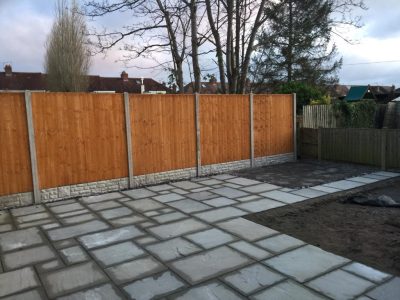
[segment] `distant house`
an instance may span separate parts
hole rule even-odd
[[[216,94],[221,93],[221,84],[217,81],[215,77],[213,77],[207,82],[201,82],[200,87],[200,93],[205,94]],[[192,82],[186,85],[185,85],[183,89],[185,94],[192,94],[194,91],[194,83]]]
[[[349,102],[354,102],[359,101],[365,99],[370,99],[374,100],[379,103],[386,103],[392,100],[396,97],[395,90],[395,86],[374,86],[369,85],[365,86],[352,86],[344,99]]]
[[[121,93],[125,92],[132,93],[142,93],[161,94],[170,93],[173,91],[164,85],[150,78],[129,78],[127,73],[124,70],[119,77],[104,77],[92,75],[89,75],[89,83],[88,92],[112,92]],[[40,91],[48,91],[47,85],[46,74],[40,73],[17,72],[13,72],[11,65],[6,65],[4,68],[4,72],[0,72],[0,91],[19,91],[23,90]]]
[[[350,87],[346,85],[338,84],[327,85],[327,90],[330,97],[334,99],[344,99],[348,93]]]

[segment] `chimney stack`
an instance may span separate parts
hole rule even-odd
[[[6,64],[4,67],[5,75],[8,76],[12,76],[12,66],[10,64]]]
[[[127,74],[124,70],[121,74],[121,77],[123,81],[128,81],[128,72]]]

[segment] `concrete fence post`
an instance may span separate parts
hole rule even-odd
[[[31,91],[25,91],[25,101],[28,133],[29,149],[30,153],[31,169],[32,176],[33,194],[34,203],[36,204],[41,202],[41,194],[40,192],[39,181],[37,163],[36,147],[35,142],[35,137],[33,117],[32,108]]]
[[[297,113],[296,109],[297,103],[297,97],[296,93],[293,93],[293,132],[293,144],[294,160],[297,160],[298,155],[297,142]]]
[[[195,118],[196,138],[196,175],[197,177],[201,176],[201,142],[200,121],[200,97],[199,93],[195,93]]]
[[[386,170],[386,159],[387,137],[387,130],[385,129],[381,129],[381,168],[382,170]]]
[[[134,177],[133,170],[133,164],[132,133],[131,124],[130,111],[130,107],[129,94],[126,92],[124,92],[124,110],[125,114],[126,136],[127,147],[128,165],[128,174],[129,188],[133,188],[134,187],[133,178]]]
[[[249,95],[249,106],[250,120],[249,124],[250,128],[250,163],[251,167],[254,167],[255,165],[254,146],[254,95],[255,94],[251,93]]]

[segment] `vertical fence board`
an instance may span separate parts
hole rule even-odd
[[[27,127],[26,112],[23,93],[0,93],[0,196],[12,194],[32,191],[32,176],[31,171]]]
[[[392,168],[400,168],[400,130],[387,129],[386,144],[386,166]]]

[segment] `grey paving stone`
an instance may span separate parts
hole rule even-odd
[[[48,231],[49,238],[53,241],[57,241],[74,237],[92,232],[98,231],[109,228],[109,226],[103,222],[98,220],[94,220],[85,223],[69,226],[58,228]]]
[[[3,210],[1,211],[0,212],[0,224],[12,223],[10,222],[12,222],[10,213],[8,211],[4,210]]]
[[[78,201],[75,199],[69,199],[67,200],[56,200],[52,202],[47,202],[46,205],[47,207],[51,207],[61,205],[69,204],[73,203],[77,203]]]
[[[308,198],[296,195],[287,192],[277,191],[279,190],[274,190],[272,191],[266,192],[261,194],[261,196],[265,197],[282,202],[287,203],[293,203],[305,200]]]
[[[341,181],[330,182],[332,183],[325,184],[322,186],[330,187],[342,190],[346,190],[351,189],[365,185],[365,183],[356,182],[347,180],[339,180]]]
[[[190,256],[177,261],[172,262],[170,266],[188,281],[192,284],[195,284],[220,275],[245,265],[251,262],[251,260],[233,249],[223,246],[218,248]]]
[[[85,197],[82,198],[82,202],[87,203],[87,204],[100,202],[122,198],[123,196],[122,194],[117,192],[112,192],[114,193],[109,193],[100,195]]]
[[[4,225],[0,225],[0,233],[1,233],[13,230],[14,229],[12,225],[13,224],[2,224]]]
[[[17,223],[21,223],[34,221],[47,218],[51,218],[50,217],[49,213],[45,212],[43,212],[39,213],[33,214],[21,216],[20,217],[16,217],[15,219]]]
[[[178,279],[174,274],[168,271],[161,274],[143,279],[126,286],[124,289],[130,296],[132,299],[141,300],[148,300],[165,295],[178,290],[185,287],[185,283]]]
[[[168,193],[168,194],[157,196],[156,196],[152,198],[160,202],[165,203],[169,202],[174,201],[180,200],[186,198],[181,195],[174,193]]]
[[[142,189],[135,189],[121,192],[124,194],[134,199],[139,199],[151,197],[156,195],[156,193],[144,188],[140,188]]]
[[[134,259],[145,254],[143,250],[130,241],[124,242],[99,249],[91,251],[94,257],[100,262],[103,267],[106,267],[114,264],[121,263],[125,261]]]
[[[260,260],[265,259],[271,256],[272,254],[267,251],[247,242],[243,241],[239,241],[234,243],[229,244],[229,246],[235,249],[256,260]]]
[[[178,182],[175,182],[170,184],[172,185],[179,188],[189,190],[203,187],[203,186],[194,182],[188,181],[182,181]]]
[[[343,257],[332,254],[316,247],[309,245],[307,245],[302,247],[271,258],[264,261],[267,265],[283,273],[293,277],[300,282],[303,282],[320,274],[324,273],[349,261],[349,260]]]
[[[310,188],[306,188],[291,192],[296,195],[302,196],[308,198],[313,198],[323,196],[327,194],[326,192],[320,191]]]
[[[37,268],[39,272],[47,272],[52,270],[57,269],[64,266],[64,264],[59,259],[55,259],[47,262],[36,265],[36,269]]]
[[[359,295],[374,285],[372,282],[363,279],[359,277],[343,271],[341,270],[337,270],[330,273],[326,274],[311,281],[307,285],[315,290],[320,292],[334,299],[351,299]]]
[[[182,189],[176,188],[177,189],[172,189],[171,192],[183,195],[185,195],[189,193],[190,192]]]
[[[212,207],[205,204],[204,203],[189,199],[183,199],[185,200],[181,200],[168,203],[168,205],[169,205],[186,213],[190,213],[207,210],[207,209],[211,209]]]
[[[159,259],[163,261],[168,261],[176,259],[197,252],[201,251],[201,248],[194,244],[179,237],[173,239],[158,243],[147,246],[146,245],[146,249]]]
[[[369,178],[367,177],[360,176],[356,177],[348,178],[347,180],[358,182],[365,183],[373,183],[379,181],[378,179]]]
[[[218,208],[208,211],[194,214],[194,216],[203,220],[210,223],[216,222],[236,217],[242,216],[247,214],[248,213],[244,211],[234,207],[221,207],[223,208]]]
[[[226,187],[232,188],[234,189],[238,189],[242,187],[241,185],[230,183],[224,183],[223,186]]]
[[[216,179],[221,180],[226,180],[231,179],[236,177],[228,174],[218,174],[220,175],[215,175],[210,177]]]
[[[62,222],[67,225],[69,225],[83,222],[95,219],[97,217],[90,213],[88,214],[84,214],[67,218],[62,219]]]
[[[41,212],[45,212],[46,210],[44,206],[42,205],[32,205],[34,206],[30,206],[13,209],[11,210],[11,214],[15,217],[31,214],[39,213]]]
[[[3,255],[4,266],[8,270],[14,269],[22,267],[29,265],[34,264],[53,259],[55,258],[55,255],[51,249],[46,245],[42,245],[44,246],[40,246],[18,251],[14,251]]]
[[[69,247],[76,245],[78,245],[77,241],[75,239],[71,238],[72,239],[68,239],[53,243],[53,246],[57,249],[61,249]]]
[[[5,296],[30,288],[36,287],[40,285],[39,281],[34,271],[31,267],[28,267],[20,269],[4,273],[0,273],[0,297]]]
[[[72,246],[74,247],[65,248],[60,251],[61,253],[64,257],[68,264],[72,264],[82,262],[88,260],[88,257],[81,247],[82,246]]]
[[[177,300],[205,300],[205,296],[207,300],[237,300],[244,299],[237,294],[229,288],[223,284],[219,282],[214,282],[199,286],[190,289],[171,298]]]
[[[398,298],[400,294],[400,277],[396,277],[377,287],[371,291],[367,293],[367,296],[377,300],[387,300],[398,299]]]
[[[206,179],[208,180],[201,181],[201,184],[209,186],[216,185],[218,185],[224,183],[223,181],[215,179]]]
[[[152,257],[147,257],[139,259],[135,260],[121,264],[105,269],[105,270],[113,279],[113,280],[119,284],[123,283],[148,276],[162,271],[166,268]]]
[[[165,208],[164,208],[160,210],[162,214],[163,213],[170,213],[175,211],[177,211],[169,207]]]
[[[256,212],[264,211],[270,209],[278,207],[285,205],[284,204],[280,202],[263,198],[265,199],[262,199],[246,202],[235,206],[246,211],[255,213]]]
[[[180,212],[173,212],[171,213],[165,214],[153,217],[153,219],[160,223],[164,223],[173,221],[185,218],[185,217],[189,217],[188,216]]]
[[[173,189],[175,187],[168,184],[160,184],[162,185],[157,185],[148,187],[148,189],[152,191],[157,192]]]
[[[29,291],[13,295],[8,297],[2,298],[2,300],[40,300],[44,299],[45,296],[41,294],[38,290],[31,290]]]
[[[315,300],[328,299],[323,297],[300,285],[290,280],[283,282],[266,289],[254,295],[251,299],[262,300],[268,299],[285,300]]]
[[[133,215],[120,218],[113,219],[109,221],[113,226],[122,226],[131,224],[135,224],[139,222],[142,222],[146,220],[144,217],[137,215]]]
[[[223,196],[229,198],[236,198],[243,197],[248,195],[248,193],[242,191],[229,187],[225,187],[221,188],[213,189],[212,192],[221,196]]]
[[[19,229],[30,228],[28,227],[33,227],[54,222],[54,219],[41,219],[43,220],[39,220],[31,222],[22,223],[17,225]]]
[[[185,196],[195,200],[201,201],[211,199],[219,196],[208,191],[203,191],[201,192],[197,192],[188,194]]]
[[[366,174],[362,176],[364,177],[380,180],[385,180],[389,177],[383,176],[382,176],[371,173],[372,174]]]
[[[121,207],[121,204],[118,202],[114,200],[109,201],[103,202],[102,202],[91,204],[88,205],[89,208],[95,211],[108,209],[112,208]]]
[[[248,220],[241,218],[231,220],[215,224],[219,227],[223,229],[240,237],[245,240],[250,241],[254,241],[273,235],[278,232],[267,227],[260,225]]]
[[[208,187],[203,187],[195,189],[189,190],[193,193],[207,191],[212,189],[212,187],[206,186]]]
[[[285,278],[277,273],[271,271],[263,265],[259,264],[255,264],[241,269],[227,276],[223,277],[224,281],[240,291],[244,294],[248,295],[273,284]]]
[[[333,193],[338,192],[341,190],[334,188],[321,185],[316,186],[310,187],[311,189],[320,191],[328,193]]]
[[[156,224],[156,223],[148,221],[140,223],[137,224],[140,228],[144,229],[142,228],[152,227],[150,226],[155,226]]]
[[[92,234],[87,235],[83,236],[78,239],[80,243],[82,243],[85,247],[89,249],[102,246],[116,242],[127,240],[140,236],[144,235],[144,232],[143,232],[133,225],[128,226],[119,228]]]
[[[151,236],[145,236],[141,237],[134,240],[140,245],[146,245],[152,243],[154,243],[160,241],[155,238]]]
[[[78,210],[84,209],[84,207],[79,203],[71,203],[73,204],[69,204],[63,205],[55,206],[48,208],[54,213],[59,214],[73,211]]]
[[[378,172],[372,173],[373,175],[377,175],[392,178],[390,177],[395,177],[400,176],[400,173],[390,172],[384,171],[380,171]]]
[[[144,199],[132,201],[125,202],[125,206],[126,205],[132,208],[137,211],[142,212],[143,212],[160,209],[165,207],[165,205],[157,201],[150,199],[146,199],[148,198]]]
[[[40,275],[47,292],[50,297],[56,297],[73,292],[79,289],[88,288],[107,281],[107,278],[101,270],[92,262],[88,262],[83,264],[75,265],[51,272],[42,274]]]
[[[259,184],[262,182],[254,180],[253,180],[245,178],[239,177],[235,177],[237,178],[227,179],[226,182],[227,182],[243,186],[247,186]]]
[[[174,222],[163,225],[156,226],[148,229],[151,233],[162,239],[166,239],[179,236],[184,234],[202,230],[208,228],[208,225],[197,220],[190,218],[192,219],[187,219]]]
[[[111,300],[124,299],[116,289],[110,284],[105,284],[100,286],[84,290],[84,291],[74,293],[64,297],[56,298],[59,300],[79,300],[83,299],[88,300]]]
[[[238,203],[238,202],[228,198],[224,197],[217,197],[219,198],[215,198],[208,200],[203,201],[203,203],[204,203],[211,206],[216,207],[221,207],[231,205]]]
[[[70,212],[59,214],[58,215],[59,218],[65,218],[79,215],[84,214],[90,213],[90,211],[86,209],[80,209],[82,210],[78,210]]]
[[[18,249],[27,247],[43,243],[44,241],[37,228],[30,228],[28,229],[20,230],[8,232],[0,234],[0,248],[3,252]]]
[[[154,211],[148,211],[143,213],[143,215],[147,216],[145,217],[150,217],[160,215],[160,212],[156,210]]]
[[[119,208],[115,208],[101,211],[98,212],[103,218],[108,219],[112,219],[129,215],[133,213],[133,211],[126,207],[117,207]]]
[[[284,234],[280,234],[257,242],[256,243],[257,245],[268,250],[273,252],[278,253],[288,250],[292,248],[298,247],[305,244],[304,242],[300,240]]]
[[[363,264],[354,262],[352,263],[342,268],[342,269],[358,275],[367,279],[373,282],[379,283],[380,282],[390,277],[391,275],[377,270]]]
[[[48,224],[43,225],[40,227],[44,230],[49,230],[55,228],[60,227],[60,224],[58,223],[50,223]]]
[[[256,194],[260,193],[277,189],[282,188],[279,186],[267,183],[262,183],[260,184],[254,185],[242,188],[241,189],[241,190],[252,193],[256,193]]]
[[[234,199],[239,201],[242,202],[246,202],[254,200],[257,200],[261,198],[259,195],[248,195],[250,196],[241,197]]]
[[[184,237],[199,245],[206,249],[213,248],[227,243],[232,241],[236,239],[235,237],[227,233],[215,228],[187,235]]]

